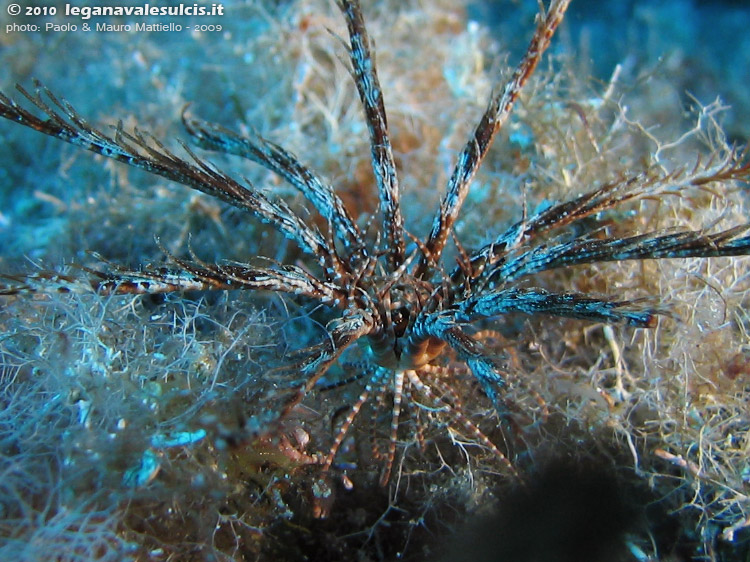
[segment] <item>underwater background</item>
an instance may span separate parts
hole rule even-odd
[[[610,540],[605,555],[579,552],[578,560],[746,560],[750,553],[750,413],[750,344],[745,330],[749,264],[738,265],[659,270],[658,292],[676,298],[679,311],[705,302],[691,292],[681,296],[672,280],[699,276],[718,287],[693,324],[645,337],[624,329],[591,336],[579,325],[546,326],[535,331],[581,350],[580,361],[557,383],[535,382],[548,403],[561,411],[556,427],[529,430],[528,448],[567,462],[539,462],[539,496],[515,498],[500,475],[459,452],[443,467],[414,461],[412,482],[381,490],[363,475],[351,493],[340,492],[327,520],[312,519],[303,493],[311,470],[271,450],[237,456],[220,449],[211,438],[249,407],[262,408],[261,374],[279,364],[284,354],[321,334],[306,304],[263,294],[191,295],[158,298],[79,295],[0,297],[0,560],[63,560],[428,560],[440,553],[455,560],[495,533],[507,515],[492,512],[504,500],[520,509],[554,505],[552,492],[594,480],[609,504],[588,503],[584,485],[579,494],[586,508],[612,523],[599,533]],[[34,78],[71,103],[90,124],[138,127],[178,151],[183,110],[234,129],[252,128],[289,149],[330,179],[357,214],[373,210],[366,130],[335,35],[345,31],[333,3],[315,0],[223,1],[223,17],[95,17],[88,21],[58,15],[14,17],[0,10],[0,91],[23,104],[16,82],[32,92]],[[462,235],[470,248],[520,217],[520,180],[540,159],[566,161],[553,130],[571,99],[589,116],[611,85],[622,110],[645,128],[632,148],[633,161],[648,149],[648,135],[678,140],[695,126],[697,115],[707,115],[709,143],[721,127],[729,144],[748,144],[750,128],[750,8],[746,2],[575,0],[508,130],[495,142],[492,158],[468,200]],[[249,253],[284,259],[288,246],[245,215],[183,187],[109,161],[5,121],[0,128],[0,273],[13,274],[69,269],[71,263],[101,268],[96,252],[109,262],[131,268],[166,261],[160,244],[179,256],[191,249],[205,261],[247,259]],[[397,151],[403,160],[404,209],[410,231],[426,233],[456,153],[482,110],[491,89],[522,56],[532,30],[537,1],[432,2],[363,2]],[[592,389],[601,383],[592,372],[621,354],[636,373],[675,372],[713,373],[689,389],[702,398],[689,400],[681,378],[635,384],[632,402],[611,409]],[[218,167],[289,197],[293,194],[259,166],[212,154]],[[684,212],[699,224],[746,211],[742,192],[733,207]],[[517,518],[540,525],[530,536],[554,536],[561,519]],[[137,21],[186,28],[158,32],[113,30]],[[624,290],[637,289],[635,270],[623,268]],[[696,476],[681,456],[707,469],[708,476]],[[576,498],[562,498],[560,511],[569,515]],[[566,559],[553,540],[549,561]],[[590,282],[596,288],[621,288],[605,279]],[[40,25],[40,31],[14,31],[13,25]],[[683,161],[689,166],[697,152],[688,144]],[[538,204],[563,196],[536,194]],[[534,453],[526,451],[520,463],[533,464]],[[702,439],[713,440],[705,459]],[[579,475],[571,458],[587,466]],[[105,21],[113,31],[95,31]]]

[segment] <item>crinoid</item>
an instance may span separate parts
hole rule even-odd
[[[502,87],[496,89],[467,143],[459,153],[428,234],[415,234],[405,230],[400,189],[381,88],[362,14],[357,0],[338,0],[349,33],[348,50],[352,72],[369,132],[372,167],[377,187],[378,209],[376,218],[354,216],[334,187],[278,144],[256,134],[240,134],[182,113],[184,125],[198,147],[251,159],[284,180],[302,195],[317,223],[286,202],[228,174],[182,144],[187,156],[177,155],[152,136],[139,130],[127,131],[120,122],[111,133],[91,126],[65,101],[38,83],[33,94],[19,86],[18,90],[36,109],[27,109],[0,94],[0,116],[95,153],[198,190],[242,210],[275,229],[295,245],[302,257],[293,264],[254,256],[245,263],[209,263],[194,254],[187,258],[169,254],[169,266],[132,270],[108,264],[86,269],[87,278],[45,273],[14,278],[1,294],[66,292],[85,288],[105,295],[244,290],[280,293],[323,305],[328,312],[325,337],[318,343],[295,352],[271,376],[283,381],[282,371],[297,381],[271,396],[265,412],[246,419],[231,439],[270,438],[291,457],[303,455],[293,449],[280,428],[295,416],[310,395],[341,384],[361,385],[338,418],[338,429],[321,454],[307,455],[300,462],[319,465],[323,472],[330,472],[362,408],[369,402],[389,408],[386,449],[374,455],[382,459],[381,484],[389,482],[397,454],[403,408],[408,401],[417,417],[447,419],[453,430],[489,450],[509,474],[517,471],[498,446],[465,411],[463,398],[453,387],[452,377],[461,372],[471,373],[494,410],[502,417],[508,408],[504,398],[506,387],[525,383],[508,368],[509,357],[490,345],[488,327],[499,326],[509,314],[551,316],[643,328],[653,327],[665,310],[653,300],[603,297],[594,294],[550,290],[534,281],[541,272],[604,262],[750,255],[750,222],[719,231],[672,228],[620,235],[610,226],[621,205],[694,190],[710,193],[714,186],[749,180],[750,170],[745,153],[737,150],[717,151],[712,158],[696,159],[690,166],[669,170],[655,164],[639,172],[604,179],[596,186],[580,185],[577,196],[526,212],[513,224],[475,249],[464,248],[454,230],[475,175],[563,19],[569,1],[555,0],[539,15],[533,37],[520,63]],[[543,408],[543,400],[529,387],[529,395]],[[336,363],[346,366],[332,377],[330,371]]]

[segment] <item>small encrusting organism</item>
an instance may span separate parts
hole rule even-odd
[[[296,247],[298,257],[283,263],[271,257],[249,256],[246,262],[208,262],[193,253],[183,258],[163,248],[170,261],[162,267],[125,268],[105,261],[97,268],[83,267],[81,276],[50,272],[10,277],[0,295],[93,291],[103,296],[242,290],[281,293],[324,306],[326,334],[318,343],[290,353],[268,376],[283,382],[264,407],[242,419],[238,427],[212,436],[230,444],[253,440],[281,462],[316,468],[312,506],[321,517],[330,512],[334,476],[351,485],[340,460],[353,427],[366,409],[385,412],[385,446],[375,438],[371,458],[380,461],[379,483],[386,485],[394,474],[406,407],[416,417],[412,430],[420,442],[424,424],[437,418],[493,455],[501,470],[513,478],[523,478],[504,448],[468,414],[464,400],[452,382],[458,373],[470,373],[500,420],[514,407],[505,398],[510,386],[522,386],[541,412],[547,407],[543,398],[510,364],[514,360],[500,329],[509,314],[569,318],[610,325],[651,328],[669,312],[653,294],[634,299],[552,288],[535,281],[544,272],[607,262],[743,256],[750,254],[750,222],[724,229],[670,227],[623,234],[611,224],[628,204],[691,192],[713,193],[717,187],[750,180],[750,164],[745,151],[722,147],[708,158],[696,158],[690,165],[667,170],[657,163],[590,185],[578,185],[576,196],[523,212],[516,222],[475,249],[464,246],[455,228],[476,173],[564,18],[570,0],[554,0],[543,10],[524,56],[506,82],[494,91],[480,119],[457,158],[428,233],[414,233],[405,229],[400,187],[380,80],[358,0],[337,0],[348,30],[351,71],[367,123],[378,204],[375,216],[355,216],[333,185],[279,144],[254,133],[238,133],[183,112],[183,123],[195,144],[202,149],[236,155],[258,163],[296,189],[306,202],[304,210],[234,177],[183,143],[181,157],[148,133],[118,124],[110,131],[92,126],[64,99],[37,82],[32,93],[18,86],[30,109],[0,93],[0,115],[23,126],[215,197],[278,231]],[[352,399],[335,409],[333,439],[318,451],[310,451],[303,410],[309,397],[344,385],[357,387]],[[157,464],[148,474],[132,476],[146,485],[159,469]],[[196,427],[188,436],[206,437],[206,431]]]

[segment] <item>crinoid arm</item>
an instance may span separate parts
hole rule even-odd
[[[395,270],[405,261],[405,247],[403,227],[403,219],[400,206],[400,191],[392,149],[388,133],[388,128],[382,88],[379,82],[375,65],[370,50],[369,39],[358,0],[337,0],[346,21],[350,40],[349,53],[353,69],[353,76],[364,111],[370,137],[372,166],[378,188],[383,232],[386,238],[385,252],[391,269]]]
[[[719,162],[702,163],[699,159],[692,169],[668,173],[652,170],[614,181],[572,199],[555,204],[517,222],[490,243],[471,253],[463,266],[456,268],[450,276],[454,279],[468,277],[490,285],[514,281],[528,275],[555,268],[598,262],[631,260],[748,255],[750,251],[750,237],[742,235],[750,228],[750,224],[740,225],[715,233],[674,229],[623,237],[607,237],[601,232],[584,229],[584,234],[570,236],[563,230],[599,213],[607,212],[627,202],[679,193],[689,188],[708,189],[711,185],[734,181],[745,182],[750,181],[750,162],[747,151],[730,150]],[[538,242],[546,236],[551,236],[548,242]]]
[[[289,414],[304,398],[308,392],[312,389],[333,363],[337,361],[342,354],[348,347],[359,339],[371,333],[376,327],[375,320],[371,314],[364,310],[348,309],[345,315],[333,322],[328,336],[322,343],[301,351],[305,359],[284,369],[293,369],[305,378],[305,383],[297,389],[285,403],[279,415],[280,419]]]
[[[638,306],[639,302],[631,300],[618,301],[593,298],[579,293],[551,293],[542,289],[530,289],[508,288],[508,289],[486,292],[479,296],[470,298],[461,303],[461,317],[467,320],[475,320],[482,317],[494,317],[515,312],[530,315],[546,315],[580,319],[595,322],[601,322],[609,324],[625,324],[636,327],[651,327],[655,325],[656,315],[665,313],[657,307]]]
[[[95,292],[102,295],[131,295],[159,294],[183,291],[220,291],[244,289],[276,292],[304,296],[327,303],[342,299],[342,293],[337,287],[329,283],[320,281],[299,267],[274,264],[265,267],[232,263],[208,264],[202,261],[188,261],[167,254],[176,268],[144,266],[137,270],[132,270],[110,262],[94,253],[101,266],[97,268],[78,266],[73,267],[87,273],[88,277],[45,271],[27,275],[0,275],[8,284],[0,287],[0,295],[5,296],[22,294],[79,293]]]
[[[538,64],[543,54],[549,46],[553,34],[562,21],[569,4],[569,0],[553,0],[547,12],[537,15],[537,27],[524,56],[522,60],[505,86],[493,95],[473,134],[460,154],[448,183],[447,189],[433,222],[432,229],[425,244],[426,253],[417,271],[417,275],[424,275],[430,263],[436,263],[439,259],[452,228],[457,219],[473,178],[491,146],[498,132],[510,116],[513,107],[521,91]]]
[[[356,258],[363,258],[362,252],[367,252],[360,230],[332,186],[316,175],[314,171],[298,161],[297,157],[282,147],[257,134],[242,136],[223,127],[188,117],[183,112],[183,123],[186,129],[201,148],[237,155],[252,160],[281,177],[298,190],[313,204],[315,208],[335,229],[335,233],[346,249],[354,254]]]
[[[338,261],[335,251],[321,234],[298,216],[282,201],[274,201],[248,183],[238,182],[195,155],[185,147],[193,162],[180,158],[151,136],[136,130],[132,134],[124,131],[120,123],[114,130],[114,135],[108,135],[88,124],[67,101],[58,98],[40,83],[36,82],[35,94],[31,94],[21,87],[17,86],[22,95],[46,115],[47,119],[41,119],[0,93],[0,116],[48,135],[104,156],[168,179],[220,199],[236,207],[248,211],[265,223],[269,224],[298,245],[305,252],[316,257],[321,265],[330,271],[334,270]]]
[[[416,320],[408,336],[414,347],[419,347],[420,343],[429,341],[432,337],[448,344],[469,367],[474,375],[480,383],[486,395],[499,410],[499,405],[497,391],[502,389],[506,383],[498,362],[484,347],[480,342],[472,337],[461,327],[456,311],[449,310],[434,312],[422,312]]]

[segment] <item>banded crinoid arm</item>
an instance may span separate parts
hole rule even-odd
[[[510,116],[513,106],[526,82],[533,73],[543,54],[549,46],[552,36],[562,20],[569,4],[569,0],[553,0],[547,12],[538,14],[537,27],[523,58],[504,87],[493,95],[479,123],[459,156],[448,183],[447,189],[434,220],[428,239],[425,243],[426,252],[416,271],[416,276],[424,276],[430,264],[438,262],[450,232],[458,216],[472,180],[492,144],[497,133]]]
[[[750,254],[750,237],[742,236],[750,227],[749,223],[712,233],[702,230],[683,230],[675,228],[622,237],[606,237],[589,223],[578,235],[574,226],[587,218],[605,224],[607,212],[625,203],[674,195],[681,196],[691,189],[705,190],[713,197],[713,187],[735,182],[746,183],[750,182],[750,162],[747,151],[730,150],[718,161],[697,162],[692,168],[665,173],[655,169],[608,183],[599,188],[546,208],[517,222],[492,241],[466,257],[450,276],[456,286],[460,286],[464,292],[475,293],[485,287],[492,289],[542,271],[574,265],[612,261],[698,257],[740,256]]]
[[[337,286],[329,282],[322,282],[298,266],[278,264],[269,260],[270,265],[263,267],[240,263],[207,264],[193,256],[194,262],[174,257],[162,248],[176,268],[146,266],[135,271],[110,262],[93,252],[93,256],[107,268],[103,270],[80,266],[74,266],[90,275],[85,280],[78,276],[46,271],[25,275],[0,274],[9,284],[0,286],[0,296],[37,293],[87,293],[93,291],[102,295],[147,294],[158,294],[182,291],[199,291],[244,289],[286,293],[310,298],[329,304],[344,303],[347,295]]]
[[[121,124],[116,127],[114,136],[110,136],[91,126],[65,100],[59,99],[37,81],[35,96],[17,86],[22,95],[30,101],[46,115],[47,119],[41,119],[4,95],[0,93],[0,116],[45,134],[129,165],[163,177],[220,199],[236,207],[248,211],[292,240],[306,253],[313,256],[331,277],[342,267],[335,250],[316,228],[310,226],[298,216],[282,201],[274,201],[248,183],[240,183],[198,157],[183,146],[192,159],[192,163],[173,154],[154,138],[137,130],[131,134],[124,131]],[[45,96],[51,104],[45,101]]]
[[[323,342],[314,346],[299,351],[303,358],[298,363],[285,367],[285,370],[294,370],[305,379],[305,383],[297,388],[284,403],[275,419],[285,419],[313,388],[320,379],[339,358],[346,349],[361,338],[370,334],[378,328],[378,321],[369,311],[353,307],[345,310],[344,315],[328,325],[328,335]]]
[[[412,348],[419,348],[420,344],[436,340],[446,343],[453,349],[461,360],[466,362],[473,374],[480,383],[485,394],[492,402],[495,407],[499,409],[498,391],[506,385],[505,377],[499,364],[481,342],[473,338],[460,325],[461,315],[457,309],[440,310],[432,312],[423,309],[418,316],[406,335]]]
[[[740,236],[750,230],[750,225],[746,224],[712,234],[701,231],[655,232],[623,238],[603,239],[589,239],[584,237],[568,242],[547,246],[540,246],[505,261],[493,269],[491,274],[487,276],[489,283],[500,282],[510,282],[535,273],[562,267],[584,264],[614,261],[703,257],[741,256],[750,254],[750,236]]]
[[[370,52],[369,40],[358,0],[338,0],[337,3],[345,18],[350,40],[349,53],[353,69],[353,76],[364,110],[370,138],[372,165],[378,190],[383,229],[386,239],[385,253],[391,270],[398,268],[405,261],[405,248],[402,213],[400,207],[400,191],[392,149],[388,133],[387,121],[382,92],[377,74],[374,60]]]
[[[309,200],[334,231],[353,261],[358,262],[367,257],[366,249],[360,230],[331,185],[327,184],[310,169],[299,162],[296,156],[278,145],[256,134],[240,135],[220,126],[188,117],[183,112],[183,122],[186,129],[201,148],[232,154],[252,160],[276,174],[298,190]]]
[[[638,327],[652,327],[657,315],[667,314],[665,307],[648,305],[647,298],[625,301],[594,297],[576,293],[553,293],[537,288],[518,288],[518,282],[540,272],[570,266],[617,261],[677,258],[739,256],[750,254],[749,223],[713,233],[700,230],[671,229],[624,237],[596,238],[603,233],[587,228],[585,233],[566,240],[566,232],[556,233],[551,242],[532,244],[537,237],[614,207],[626,200],[680,192],[689,187],[702,187],[721,182],[748,181],[750,166],[742,154],[733,151],[719,164],[696,165],[690,172],[679,172],[665,175],[641,174],[553,206],[517,223],[490,244],[475,253],[453,274],[453,278],[463,277],[470,289],[465,299],[456,301],[461,320],[468,321],[515,312],[533,315],[550,315],[610,323],[623,323]]]
[[[666,309],[640,304],[641,300],[617,301],[575,293],[553,293],[540,289],[504,288],[506,283],[511,284],[519,279],[545,270],[582,264],[615,261],[696,257],[737,256],[750,254],[750,236],[738,236],[749,229],[750,225],[743,225],[722,232],[707,234],[701,231],[684,231],[673,233],[652,233],[624,238],[595,240],[581,239],[548,247],[540,246],[504,261],[486,277],[484,285],[473,295],[459,303],[462,319],[468,321],[483,317],[492,317],[513,312],[535,315],[540,314],[582,319],[612,324],[623,323],[637,327],[653,327],[657,315],[666,315]]]
[[[521,248],[533,248],[533,244],[544,235],[558,235],[564,239],[565,232],[559,233],[562,228],[611,210],[627,202],[683,193],[690,188],[707,189],[730,182],[750,182],[750,162],[747,151],[730,150],[719,162],[698,160],[692,169],[665,173],[655,169],[612,181],[567,201],[557,203],[520,220],[492,241],[472,253],[463,265],[452,272],[452,278],[486,279],[490,277],[500,277],[495,273],[514,258],[508,257]],[[628,237],[591,240],[591,227],[584,229],[588,234],[561,243],[555,242],[554,247],[530,250],[520,261],[528,260],[528,256],[550,255],[549,267],[523,270],[513,278],[555,267],[600,261],[678,257],[711,257],[747,254],[736,236],[742,233],[744,226],[739,226],[726,231],[709,235],[700,231],[671,231],[653,232]],[[682,238],[681,254],[669,255],[671,247],[677,252],[676,245]],[[563,263],[563,254],[572,261]],[[715,246],[721,239],[722,247]],[[556,260],[551,257],[560,254]]]
[[[491,291],[467,299],[460,304],[460,314],[456,315],[462,320],[470,321],[485,317],[493,317],[515,312],[530,315],[546,315],[580,319],[611,324],[625,324],[636,327],[653,327],[656,314],[665,314],[661,309],[639,306],[638,301],[629,300],[619,301],[601,299],[578,293],[552,293],[542,289],[531,289],[510,288],[502,290]]]

